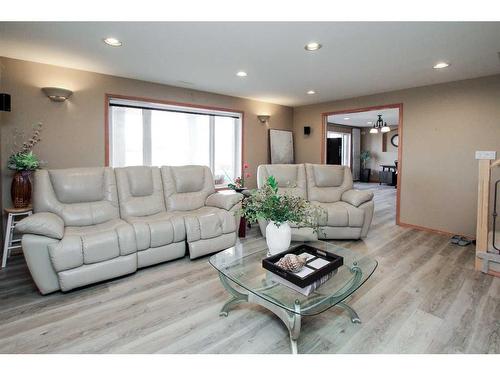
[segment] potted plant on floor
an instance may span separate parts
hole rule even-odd
[[[275,254],[287,250],[291,242],[291,229],[289,223],[293,223],[299,227],[310,227],[317,231],[319,218],[324,214],[324,210],[320,207],[312,204],[305,199],[300,197],[291,195],[287,193],[283,194],[278,194],[278,185],[274,177],[270,176],[263,187],[255,191],[246,199],[242,203],[240,214],[250,222],[257,222],[259,219],[268,221],[266,229],[266,240],[270,254]]]
[[[360,173],[360,181],[363,182],[369,182],[370,180],[371,169],[367,168],[367,164],[370,159],[371,159],[371,155],[369,151],[365,150],[363,151],[362,151],[360,155],[360,159],[362,167]]]
[[[42,124],[40,123],[33,127],[33,132],[31,138],[20,145],[17,144],[17,138],[21,137],[24,133],[20,132],[16,132],[15,137],[13,154],[8,158],[8,168],[15,171],[11,186],[11,196],[12,202],[15,208],[27,208],[31,202],[31,192],[32,188],[31,181],[31,176],[32,172],[40,167],[40,162],[37,156],[32,151],[35,145],[41,140],[40,135],[42,128]]]

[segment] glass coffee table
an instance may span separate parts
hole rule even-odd
[[[350,250],[323,241],[307,242],[308,245],[342,256],[344,260],[344,265],[337,269],[333,277],[308,296],[304,295],[273,280],[271,273],[262,267],[262,260],[268,256],[268,251],[265,239],[258,239],[240,244],[211,256],[209,262],[218,272],[221,283],[232,296],[222,307],[220,315],[227,316],[231,307],[240,302],[246,302],[255,303],[268,309],[280,318],[289,330],[292,353],[297,354],[297,343],[300,333],[302,316],[311,316],[319,314],[333,307],[341,308],[348,312],[353,323],[361,323],[359,316],[344,300],[355,292],[373,273],[377,266],[377,260]],[[302,243],[292,243],[291,247],[298,246]]]

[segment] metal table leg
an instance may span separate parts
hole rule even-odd
[[[227,277],[219,272],[219,277],[223,286],[233,297],[225,303],[218,315],[227,317],[230,309],[236,304],[240,302],[249,302],[257,304],[273,312],[285,325],[289,331],[292,354],[298,354],[297,342],[300,335],[301,322],[300,307],[299,300],[295,301],[295,312],[288,311],[252,293],[246,294],[242,293],[233,287]]]
[[[345,303],[344,302],[340,302],[335,305],[337,307],[343,308],[345,310],[350,314],[351,322],[356,324],[360,324],[362,322],[361,321],[358,315],[354,309]]]
[[[240,302],[248,302],[248,294],[242,293],[231,286],[227,278],[223,274],[219,272],[219,277],[221,282],[224,287],[233,297],[225,303],[220,311],[219,316],[223,316],[227,317],[230,309],[236,304]]]
[[[230,309],[236,304],[240,302],[248,302],[257,304],[267,309],[275,314],[285,325],[289,331],[291,348],[292,354],[298,354],[298,339],[300,335],[301,327],[301,310],[300,301],[296,300],[294,304],[294,311],[289,311],[253,293],[243,293],[233,287],[230,280],[219,271],[219,277],[223,286],[233,297],[225,303],[222,308],[219,315],[227,317]],[[344,309],[350,314],[351,322],[359,324],[361,321],[354,309],[344,302],[339,302],[333,306]],[[355,274],[352,284],[356,284],[361,276],[361,272],[358,267],[354,267],[350,270]],[[338,297],[347,296],[351,294],[352,285],[347,285]],[[263,289],[268,289],[273,286],[264,287]]]

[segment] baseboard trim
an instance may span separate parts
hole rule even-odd
[[[419,230],[438,234],[450,236],[459,235],[465,237],[470,240],[475,240],[475,237],[468,236],[468,235],[453,233],[436,229],[427,227],[410,224],[399,221],[397,225],[404,227],[411,228]]]
[[[500,272],[492,271],[494,270],[489,270],[487,273],[487,274],[495,277],[499,277],[500,279]]]

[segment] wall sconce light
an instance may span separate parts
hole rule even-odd
[[[259,121],[263,124],[267,124],[270,118],[270,116],[268,115],[259,115],[257,116]]]
[[[8,94],[4,93],[0,93],[0,111],[4,111],[9,112],[11,111],[11,96]]]
[[[49,87],[45,87],[41,89],[45,94],[48,97],[53,101],[58,102],[62,102],[69,98],[73,93],[71,90],[63,89],[64,88]]]

